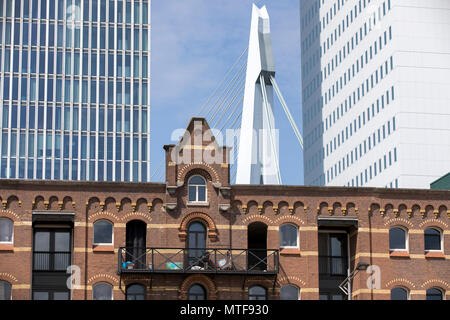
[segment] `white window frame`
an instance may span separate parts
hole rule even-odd
[[[7,217],[0,217],[0,220],[3,220],[10,221],[12,224],[11,241],[0,241],[0,244],[13,244],[14,242],[14,221],[10,219]]]
[[[299,227],[296,225],[292,223],[286,223],[282,225],[281,225],[279,230],[279,245],[280,249],[285,248],[291,248],[298,249],[299,247]],[[286,226],[284,225],[290,225],[296,228],[297,233],[296,246],[282,246],[281,243],[280,239],[281,237],[281,230],[280,230],[282,226]]]
[[[114,244],[114,223],[111,222],[111,221],[104,219],[99,219],[93,223],[93,245],[100,245],[113,246]],[[112,232],[111,243],[96,243],[95,240],[95,224],[101,222],[107,222],[111,224],[112,226]]]
[[[188,203],[191,204],[204,204],[208,202],[208,193],[207,182],[205,178],[203,176],[199,175],[192,175],[188,180]],[[200,186],[204,186],[205,188],[205,200],[199,201],[198,198],[198,187]],[[198,177],[202,178],[205,182],[205,184],[203,185],[195,184],[191,184],[190,182],[194,177]],[[196,200],[189,200],[189,190],[190,186],[195,186],[195,196]]]
[[[444,247],[444,241],[443,232],[440,228],[433,226],[429,227],[427,227],[424,231],[424,248],[425,252],[443,252],[444,250],[443,245]],[[425,249],[425,231],[428,229],[433,229],[439,232],[440,238],[440,247],[442,247],[438,250],[434,249]]]
[[[405,233],[405,249],[392,249],[390,246],[390,238],[389,236],[388,242],[389,240],[389,249],[390,251],[403,252],[409,252],[409,234],[408,229],[402,226],[398,225],[394,226],[392,226],[389,230],[396,228],[402,229]],[[387,234],[390,236],[390,232]]]

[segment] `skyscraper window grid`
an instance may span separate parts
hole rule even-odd
[[[150,125],[149,105],[150,93],[149,81],[150,53],[150,1],[142,0],[129,1],[105,0],[30,0],[20,1],[3,1],[0,10],[0,60],[2,105],[0,115],[1,133],[0,146],[1,152],[0,177],[5,178],[133,181],[148,181],[150,169],[149,129]]]

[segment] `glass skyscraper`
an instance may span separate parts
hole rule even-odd
[[[149,82],[150,54],[150,0],[0,0],[0,120],[1,140],[0,177],[14,179],[97,180],[112,181],[149,181],[150,133],[150,86]]]

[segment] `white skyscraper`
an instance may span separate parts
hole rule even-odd
[[[302,80],[305,184],[310,185],[363,186],[414,188],[429,188],[431,182],[450,171],[450,0],[301,0]]]

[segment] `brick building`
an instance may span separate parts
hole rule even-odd
[[[4,180],[0,181],[0,298],[25,299],[202,299],[278,299],[282,298],[305,299],[389,299],[393,298],[424,299],[450,298],[450,191],[432,190],[252,185],[230,185],[228,157],[230,149],[216,145],[208,130],[208,125],[203,118],[193,118],[187,128],[188,134],[176,145],[164,146],[166,157],[166,183],[128,183]],[[347,296],[338,286],[350,275],[354,278],[344,287],[348,292]],[[74,285],[70,291],[66,283],[70,275],[66,269],[73,265],[71,279]]]

